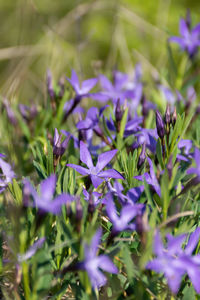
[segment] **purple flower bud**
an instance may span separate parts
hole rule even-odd
[[[170,106],[168,102],[165,113],[165,124],[169,125],[171,120]]]
[[[93,200],[93,196],[91,192],[89,195],[88,213],[92,215],[93,215],[95,208],[94,201]]]
[[[139,157],[137,166],[138,170],[144,163],[146,158],[146,152],[145,154],[146,150],[146,143],[143,143],[142,148],[142,150]]]
[[[119,121],[120,123],[123,115],[123,113],[121,109],[120,103],[120,99],[118,99],[115,111],[115,116],[117,124]]]
[[[162,140],[164,137],[165,133],[165,129],[163,120],[161,115],[159,111],[157,109],[156,114],[156,126],[158,135]]]
[[[177,118],[176,107],[174,107],[174,111],[172,115],[172,120],[171,121],[174,128]]]

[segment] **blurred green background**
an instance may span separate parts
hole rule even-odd
[[[0,0],[0,81],[1,95],[7,97],[11,102],[18,97],[20,102],[25,102],[29,99],[33,99],[38,103],[45,95],[46,91],[45,87],[46,69],[50,68],[56,81],[62,75],[69,75],[71,68],[75,68],[84,78],[117,67],[122,70],[130,72],[136,62],[141,62],[145,73],[155,76],[165,67],[167,59],[166,42],[168,35],[178,35],[178,24],[180,16],[185,16],[186,9],[190,8],[194,24],[200,21],[200,7],[199,0],[125,0],[90,0],[86,1],[76,0]]]

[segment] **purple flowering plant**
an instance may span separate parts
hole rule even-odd
[[[29,100],[22,103],[17,96],[15,102],[2,96],[1,110],[0,161],[0,271],[1,275],[0,296],[9,299],[106,299],[198,299],[200,292],[199,284],[200,270],[200,231],[199,227],[200,201],[200,117],[198,67],[200,35],[200,24],[192,28],[190,16],[180,19],[180,37],[169,37],[169,41],[177,43],[188,54],[178,53],[176,47],[171,48],[168,43],[170,57],[162,67],[153,65],[145,56],[136,51],[141,62],[133,68],[128,54],[129,48],[122,37],[118,39],[116,52],[121,70],[107,68],[91,67],[88,80],[80,80],[88,76],[85,61],[81,61],[79,71],[69,71],[74,65],[73,61],[59,80],[48,69],[46,84],[46,98]],[[80,4],[80,18],[75,18],[80,23],[86,18],[85,4]],[[81,36],[81,43],[78,47],[78,52],[84,50],[85,45]],[[155,25],[151,25],[149,32],[160,32]],[[105,66],[110,66],[114,55]],[[120,13],[126,14],[126,10],[121,8]],[[158,88],[164,96],[158,96]],[[74,18],[77,11],[68,18]],[[148,24],[144,23],[144,32]],[[93,66],[92,60],[87,66]]]

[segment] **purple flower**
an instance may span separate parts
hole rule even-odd
[[[78,165],[72,164],[67,164],[67,166],[74,168],[76,171],[83,175],[89,175],[94,186],[96,188],[104,181],[100,178],[109,178],[124,179],[122,175],[117,171],[114,169],[109,169],[105,171],[101,171],[112,159],[116,154],[118,150],[114,150],[103,153],[98,156],[98,159],[97,164],[95,167],[93,164],[91,156],[86,145],[81,140],[80,145],[80,159],[83,163],[87,165],[88,169]]]
[[[144,177],[146,181],[146,182],[153,187],[155,191],[159,196],[160,198],[161,196],[161,192],[159,184],[154,171],[153,164],[150,158],[147,157],[148,162],[150,167],[150,175],[149,173],[145,173],[142,175],[137,176],[133,177],[141,181],[144,181]]]
[[[101,229],[97,230],[97,231],[93,237],[90,245],[85,245],[84,248],[85,257],[84,261],[79,264],[79,268],[83,270],[87,271],[89,277],[93,288],[98,288],[105,285],[107,281],[106,276],[100,271],[103,270],[110,273],[116,274],[119,272],[117,268],[113,263],[108,256],[104,255],[101,255],[97,256],[98,246],[99,246],[102,234],[102,230]]]
[[[17,255],[18,259],[19,264],[20,263],[24,261],[26,261],[34,255],[39,248],[41,248],[45,241],[45,238],[44,237],[39,239],[23,254],[19,254]]]
[[[188,56],[193,57],[197,52],[198,48],[200,45],[200,24],[196,25],[191,31],[186,21],[182,18],[180,20],[179,26],[179,30],[181,37],[178,37],[174,36],[170,38],[169,37],[169,41],[177,43],[183,51],[185,51],[190,55]]]
[[[196,174],[199,181],[200,179],[200,150],[197,148],[196,147],[194,153],[194,157],[196,164],[196,168],[193,167],[188,169],[187,172],[187,174]]]
[[[147,264],[146,268],[153,270],[159,273],[164,273],[165,277],[167,278],[168,284],[173,293],[177,293],[179,289],[182,277],[186,272],[192,282],[197,293],[200,293],[199,279],[200,275],[200,254],[192,255],[193,252],[197,245],[199,241],[200,233],[200,226],[191,234],[186,246],[183,250],[182,245],[186,238],[185,234],[174,237],[168,233],[167,238],[167,245],[165,248],[162,242],[161,237],[158,231],[156,232],[154,242],[154,253],[156,254],[156,258],[155,258]]]
[[[10,165],[11,164],[6,163],[1,157],[0,159],[0,168],[2,172],[2,174],[0,174],[0,193],[4,191],[8,184],[8,183],[12,182],[12,180],[15,176],[15,174]],[[1,155],[2,158],[3,156]]]
[[[143,208],[143,205],[137,204],[139,205],[128,204],[123,206],[120,213],[120,217],[118,214],[115,205],[113,201],[112,195],[113,194],[109,193],[106,196],[106,211],[108,216],[110,220],[113,225],[112,232],[113,235],[115,235],[122,231],[127,230],[135,230],[136,227],[135,224],[129,224],[132,220],[134,218],[138,215],[137,214],[141,213],[141,208]]]
[[[96,127],[98,128],[99,119],[102,115],[103,112],[108,105],[104,105],[99,111],[97,107],[92,107],[88,110],[87,115],[85,119],[86,120],[82,120],[77,123],[76,127],[80,130],[84,129],[85,130],[92,129]]]
[[[37,207],[40,211],[54,214],[56,215],[61,213],[61,209],[62,205],[68,202],[75,200],[75,197],[71,196],[67,194],[61,194],[54,198],[54,194],[56,186],[56,177],[55,175],[51,175],[51,176],[41,182],[40,187],[40,194],[38,194],[31,184],[26,178],[24,181],[24,188],[26,192],[26,196],[28,192],[30,194],[29,195],[33,197],[34,203],[35,204],[29,203],[28,204],[29,206],[33,206]]]
[[[163,119],[159,111],[157,109],[156,114],[156,125],[158,136],[161,138],[159,139],[163,139],[165,134],[165,127]]]
[[[135,135],[137,138],[137,143],[136,141],[133,145],[133,148],[137,148],[145,143],[147,148],[153,153],[157,152],[156,151],[156,145],[157,141],[156,140],[158,139],[157,130],[155,129],[148,129],[144,128],[140,130],[142,131],[135,134]]]

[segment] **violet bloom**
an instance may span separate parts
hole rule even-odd
[[[71,78],[67,78],[67,79],[72,86],[75,92],[75,96],[74,99],[67,102],[66,103],[64,107],[65,113],[65,118],[64,116],[65,120],[71,112],[72,113],[74,110],[79,104],[82,98],[88,97],[92,98],[91,97],[96,100],[104,100],[105,97],[101,95],[101,93],[90,93],[90,90],[97,84],[98,80],[97,78],[93,78],[83,81],[81,85],[79,82],[79,80],[77,75],[75,71],[73,69],[72,72]],[[70,102],[70,106],[69,104]]]
[[[87,271],[89,277],[92,285],[93,289],[98,288],[105,285],[107,281],[106,276],[100,271],[103,270],[110,273],[116,274],[119,272],[117,268],[110,259],[107,255],[101,255],[97,256],[98,246],[99,246],[102,234],[102,230],[100,228],[95,234],[92,239],[90,245],[85,245],[84,248],[85,258],[83,262],[79,263],[79,268],[83,270]]]
[[[187,172],[187,174],[196,174],[197,176],[198,181],[200,181],[200,150],[197,148],[196,147],[194,153],[194,157],[196,164],[196,168],[193,167],[188,169]]]
[[[4,191],[8,184],[8,183],[12,182],[12,180],[15,176],[15,174],[10,165],[11,164],[6,163],[2,158],[0,158],[0,168],[2,172],[2,174],[0,174],[0,193]],[[5,157],[2,154],[1,157]]]
[[[54,198],[54,194],[56,186],[56,177],[55,175],[51,175],[51,176],[41,182],[40,187],[40,194],[38,194],[31,184],[26,178],[24,181],[24,187],[26,191],[26,196],[28,192],[30,194],[29,195],[33,197],[34,203],[28,203],[28,206],[34,206],[38,208],[41,212],[51,213],[57,215],[61,213],[61,209],[62,205],[68,202],[75,200],[75,197],[71,196],[67,194],[61,194]]]
[[[20,263],[24,261],[26,261],[34,255],[38,249],[42,247],[45,241],[45,238],[44,237],[39,239],[23,254],[18,254],[17,256],[19,264]]]
[[[178,154],[177,155],[177,159],[185,161],[188,161],[191,157],[190,151],[192,147],[192,145],[193,145],[191,140],[183,139],[182,138],[178,144],[178,148],[181,150],[184,149],[184,154],[186,155]]]
[[[17,124],[17,120],[15,114],[10,105],[10,104],[6,98],[3,100],[3,104],[6,110],[7,116],[12,125],[16,126]]]
[[[183,250],[182,245],[186,238],[185,234],[174,237],[168,233],[167,238],[167,245],[165,248],[162,242],[161,237],[158,231],[156,232],[154,242],[154,253],[156,254],[156,258],[155,258],[147,264],[146,268],[153,270],[159,273],[163,273],[167,279],[168,284],[173,293],[177,293],[179,289],[182,277],[185,273],[187,273],[197,293],[200,293],[199,279],[200,277],[200,254],[192,255],[193,252],[197,245],[199,241],[200,233],[200,226],[191,234],[186,246]]]
[[[116,154],[118,150],[113,150],[103,153],[98,156],[97,164],[95,167],[93,164],[91,156],[86,145],[81,140],[80,145],[80,159],[83,163],[87,165],[88,169],[78,165],[72,164],[68,164],[66,165],[74,169],[78,172],[83,175],[89,175],[94,186],[96,189],[103,181],[104,180],[100,178],[109,178],[124,179],[123,177],[119,172],[114,169],[109,169],[105,171],[101,171],[112,159]]]
[[[158,137],[157,130],[158,129],[150,129],[142,128],[140,132],[136,133],[135,136],[137,137],[137,141],[133,144],[133,148],[137,148],[145,143],[147,148],[153,153],[155,154],[156,150],[156,145]]]
[[[192,29],[190,29],[186,21],[182,18],[181,17],[179,24],[179,30],[181,37],[174,36],[170,38],[169,37],[169,41],[177,43],[183,51],[185,51],[190,55],[188,56],[193,57],[197,52],[198,48],[200,45],[200,24],[198,24]]]
[[[150,167],[150,175],[149,173],[145,173],[142,175],[137,176],[133,177],[141,181],[145,181],[143,180],[145,179],[147,183],[153,187],[155,191],[159,196],[160,198],[161,196],[161,190],[157,179],[154,171],[153,164],[150,158],[147,157],[148,162]]]
[[[112,235],[114,236],[120,232],[126,230],[135,230],[136,226],[134,223],[129,224],[137,215],[141,213],[141,209],[143,208],[143,205],[138,204],[134,205],[128,204],[123,206],[120,213],[120,217],[118,214],[111,193],[110,193],[106,195],[106,211],[108,216],[110,220],[113,225],[112,231]]]
[[[63,133],[68,136],[63,140],[63,141],[61,144],[62,134],[59,135],[57,128],[55,128],[53,144],[53,154],[58,157],[63,155],[66,149],[70,138],[70,134],[67,134],[65,130]]]
[[[99,109],[96,107],[92,107],[88,110],[87,115],[85,119],[80,121],[76,124],[76,127],[80,130],[85,129],[83,130],[94,129],[96,128],[98,130],[99,128],[99,124],[98,126],[99,120],[99,118],[102,116],[103,112],[108,105],[106,105]]]

